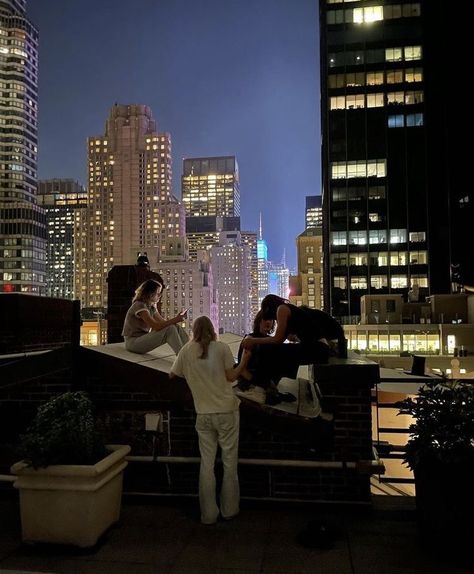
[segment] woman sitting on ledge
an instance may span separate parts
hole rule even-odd
[[[176,355],[190,338],[179,324],[186,318],[187,311],[183,311],[173,318],[168,320],[164,319],[160,314],[157,308],[157,304],[161,297],[163,289],[163,284],[153,279],[149,279],[140,285],[135,292],[131,307],[127,311],[122,332],[127,350],[135,353],[144,354],[168,342]]]

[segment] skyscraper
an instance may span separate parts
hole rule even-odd
[[[249,331],[252,318],[252,293],[251,286],[252,278],[251,251],[250,246],[242,242],[240,232],[222,232],[220,236],[219,245],[211,247],[211,259],[214,281],[218,296],[219,318],[219,327],[221,332],[227,332],[242,335]]]
[[[83,186],[73,179],[52,179],[39,181],[38,196],[38,204],[44,208],[46,213],[47,237],[47,279],[46,296],[72,299],[74,291],[74,236],[75,218],[80,215],[76,211],[87,207],[87,195]]]
[[[88,145],[88,207],[77,231],[81,240],[76,243],[76,295],[85,307],[104,307],[106,303],[106,279],[108,271],[115,265],[135,264],[138,252],[147,252],[151,267],[155,268],[166,251],[166,239],[184,236],[184,210],[179,202],[171,193],[171,139],[169,133],[159,134],[150,108],[143,105],[116,105],[112,109],[106,124],[105,135],[89,138]]]
[[[305,229],[317,227],[321,228],[323,223],[322,202],[322,197],[319,195],[315,196],[306,196],[305,221]]]
[[[185,255],[181,257],[175,257],[174,261],[168,260],[158,265],[157,270],[164,280],[166,287],[161,301],[163,316],[168,317],[174,317],[184,309],[188,308],[186,327],[190,333],[194,319],[204,314],[210,318],[217,333],[219,326],[217,295],[214,285],[209,251],[200,251],[197,255],[197,261],[189,261]]]
[[[268,248],[267,243],[263,237],[262,215],[260,212],[259,225],[259,234],[257,242],[257,259],[258,281],[258,305],[260,305],[262,300],[269,292],[268,259]]]
[[[188,158],[183,160],[183,173],[181,179],[182,200],[186,213],[186,233],[188,238],[190,258],[195,259],[198,251],[219,243],[219,233],[226,231],[240,231],[240,204],[239,171],[237,161],[234,156],[220,156],[222,157]]]
[[[183,164],[182,187],[182,200],[185,206],[187,217],[206,217],[210,216],[229,217],[240,217],[240,211],[239,169],[235,156],[223,156],[221,157],[193,158],[184,159]]]
[[[234,313],[234,303],[221,302],[227,295],[221,291],[228,288],[228,281],[218,280],[216,270],[214,274],[216,287],[219,292],[219,321],[222,328],[239,333],[247,330],[249,317],[254,316],[258,309],[258,284],[257,237],[255,232],[241,231],[240,207],[239,167],[235,156],[217,156],[219,157],[190,158],[183,160],[182,191],[182,200],[186,210],[186,233],[189,244],[189,254],[193,260],[200,249],[211,249],[214,254],[219,257],[219,270],[227,269],[221,260],[227,252],[240,261],[234,261],[234,265],[248,266],[246,273],[251,278],[248,286],[249,292],[241,302],[244,311],[239,311],[236,321],[242,321],[239,317],[243,314],[246,318],[243,323],[235,323],[228,313]],[[238,253],[243,251],[248,255],[242,258]],[[221,245],[218,250],[213,251],[213,246]],[[236,291],[232,289],[233,302]],[[242,284],[238,291],[242,295]],[[223,237],[227,244],[223,246]],[[244,323],[247,327],[242,330]],[[215,265],[212,258],[211,265]]]
[[[406,296],[410,288],[416,287],[422,297],[435,293],[449,293],[451,288],[450,267],[459,263],[466,283],[473,275],[469,247],[472,243],[473,198],[460,167],[468,154],[454,134],[456,126],[463,125],[465,112],[453,87],[454,79],[467,59],[467,51],[461,47],[460,17],[446,0],[403,1],[366,6],[364,1],[320,0],[322,102],[324,239],[328,248],[325,259],[325,302],[327,310],[339,316],[360,314],[360,297],[365,294],[399,293]],[[449,40],[449,29],[456,30],[454,41]]]
[[[268,288],[270,293],[275,294],[285,299],[289,297],[290,292],[289,285],[289,270],[287,267],[285,262],[277,263],[269,262],[268,267]]]
[[[44,211],[36,203],[37,172],[38,31],[26,16],[26,0],[0,0],[0,215],[0,292],[21,292],[40,295],[45,293],[46,228]]]

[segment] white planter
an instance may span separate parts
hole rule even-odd
[[[54,465],[36,470],[21,461],[11,466],[11,473],[18,475],[14,485],[20,492],[20,505],[23,542],[44,542],[76,545],[80,547],[89,547],[95,545],[101,535],[114,523],[118,521],[120,513],[123,471],[127,465],[125,458],[130,451],[130,445],[107,445],[111,453],[94,465]]]

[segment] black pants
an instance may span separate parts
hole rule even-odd
[[[252,383],[260,386],[267,389],[272,383],[277,385],[281,378],[284,377],[295,379],[300,365],[321,364],[327,363],[330,351],[328,346],[320,342],[311,342],[313,343],[271,344],[257,345],[252,351],[252,356],[254,369],[252,369]]]

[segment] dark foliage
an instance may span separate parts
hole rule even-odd
[[[57,464],[70,464],[83,465],[94,464],[107,454],[103,441],[96,430],[91,401],[85,392],[68,392],[52,399],[40,407],[32,423],[25,434],[20,437],[19,452],[23,460],[35,468],[44,467]]]
[[[413,416],[414,420],[409,428],[410,436],[407,446],[404,461],[414,471],[421,464],[445,464],[474,463],[474,384],[469,381],[445,381],[439,382],[433,381],[420,388],[418,395],[415,399],[408,398],[398,403],[399,414],[408,414]]]

